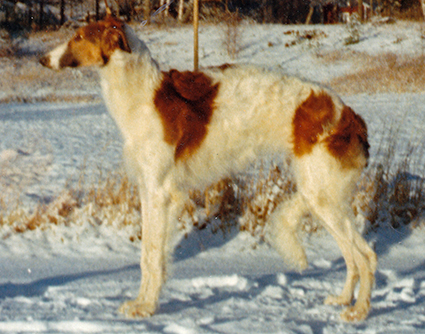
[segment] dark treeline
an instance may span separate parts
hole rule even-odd
[[[249,18],[260,23],[280,23],[284,24],[295,23],[327,23],[327,8],[331,8],[335,12],[348,5],[357,6],[357,1],[337,0],[200,0],[201,6],[201,19],[220,21],[224,14],[230,12],[237,12],[243,17]],[[57,28],[69,23],[100,19],[105,13],[104,0],[1,0],[0,5],[0,24],[3,28],[16,29],[38,30],[48,28]],[[191,18],[191,12],[193,0],[108,0],[110,6],[114,12],[129,21],[134,20],[138,21],[151,19],[153,13],[169,1],[168,9],[160,14],[173,17],[181,22],[189,22]],[[363,0],[363,3],[370,7],[373,13],[411,19],[422,19],[422,13],[419,0]],[[338,22],[338,16],[336,16],[332,23]]]

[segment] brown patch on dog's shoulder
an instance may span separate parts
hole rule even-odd
[[[325,127],[333,122],[335,115],[334,104],[331,97],[325,93],[321,93],[317,95],[312,91],[310,95],[296,110],[293,120],[294,154],[297,156],[301,156],[305,154],[310,153],[313,147],[317,142]]]
[[[361,116],[357,115],[351,108],[345,106],[342,112],[341,117],[332,133],[326,140],[329,152],[335,157],[341,161],[343,167],[350,168],[358,168],[366,166],[369,155],[369,147],[366,123],[364,121]]]
[[[167,73],[163,73],[163,79],[161,85],[155,94],[154,101],[156,107],[161,117],[165,136],[165,140],[168,144],[175,145],[175,160],[186,158],[200,146],[207,133],[207,126],[210,122],[214,106],[214,101],[217,95],[219,86],[218,84],[212,84],[212,80],[202,72],[180,72],[176,70],[172,70]]]

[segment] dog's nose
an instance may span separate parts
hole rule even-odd
[[[44,56],[40,58],[39,61],[40,64],[46,67],[50,67],[50,57],[46,56]]]

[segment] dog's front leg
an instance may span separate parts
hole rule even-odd
[[[141,191],[142,205],[142,241],[141,264],[142,277],[139,295],[135,300],[126,302],[121,306],[120,311],[128,317],[147,317],[153,315],[157,308],[161,288],[165,280],[169,232],[169,228],[168,213],[170,205],[170,196],[161,186],[154,189],[151,188],[146,191]]]

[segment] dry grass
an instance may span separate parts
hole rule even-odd
[[[390,53],[378,56],[372,56],[360,53],[350,54],[342,54],[340,51],[333,55],[324,55],[322,60],[336,59],[342,59],[343,56],[353,57],[355,66],[359,71],[336,78],[326,84],[332,87],[338,92],[344,94],[353,94],[366,93],[370,94],[379,93],[390,93],[423,92],[425,88],[425,55],[415,56],[400,56]]]
[[[220,231],[224,234],[237,225],[242,230],[248,232],[263,241],[268,218],[278,205],[288,199],[297,190],[287,164],[267,168],[262,164],[255,177],[245,175],[232,179],[226,178],[202,191],[193,191],[180,220],[182,229],[187,228],[188,224],[198,229],[209,227],[213,233]],[[75,188],[68,188],[49,204],[40,206],[30,213],[24,210],[19,203],[8,211],[0,198],[0,226],[7,225],[14,232],[21,233],[36,229],[46,230],[53,225],[83,224],[85,220],[94,225],[108,224],[118,229],[131,226],[133,230],[130,241],[140,240],[142,236],[140,225],[140,202],[137,189],[122,172],[115,172],[89,185],[84,184],[86,180],[81,180],[80,185]],[[423,162],[425,144],[419,148],[409,145],[403,160],[396,161],[394,153],[394,143],[387,139],[381,147],[381,161],[366,170],[359,184],[353,200],[353,207],[357,215],[367,223],[366,229],[389,225],[395,228],[410,224],[414,227],[425,224],[420,219],[425,214],[425,179],[414,175],[413,166]],[[319,224],[309,217],[303,220],[303,231],[313,232],[320,228]]]
[[[0,217],[0,225],[7,225],[15,232],[20,233],[37,229],[46,230],[52,225],[63,225],[80,224],[84,223],[83,219],[94,225],[107,224],[119,229],[128,226],[133,226],[133,234],[129,237],[132,241],[141,239],[140,218],[140,203],[136,187],[130,183],[127,177],[121,172],[115,172],[104,178],[100,176],[98,181],[90,185],[85,185],[85,180],[81,179],[77,187],[67,187],[60,195],[47,205],[39,205],[34,211],[30,212],[23,209],[19,203],[11,209],[6,209],[5,206],[1,207],[2,211]]]

